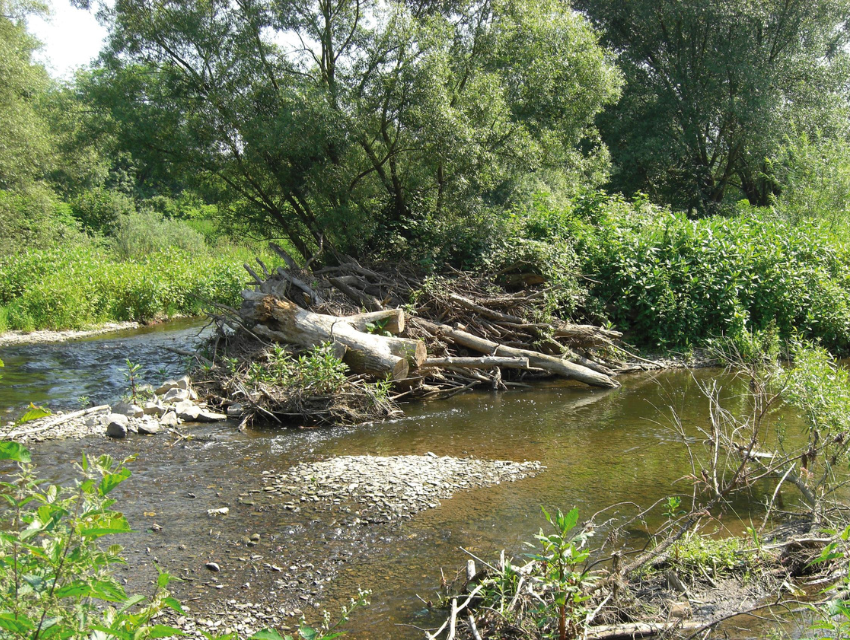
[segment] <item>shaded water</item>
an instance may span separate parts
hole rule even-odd
[[[353,429],[255,430],[240,434],[229,424],[195,430],[198,440],[168,446],[164,437],[112,442],[98,439],[40,445],[35,457],[43,472],[60,481],[71,475],[68,463],[82,452],[140,453],[132,478],[120,489],[120,502],[136,532],[125,542],[132,570],[127,574],[131,587],[145,588],[155,561],[175,573],[194,577],[194,582],[178,585],[177,593],[202,611],[218,598],[274,605],[292,598],[313,619],[319,617],[277,582],[282,576],[264,569],[264,562],[292,568],[290,577],[304,579],[314,601],[333,608],[361,587],[373,589],[372,606],[352,621],[352,638],[391,639],[422,638],[422,633],[404,625],[428,626],[434,622],[415,595],[430,597],[438,586],[441,566],[451,573],[467,559],[460,546],[485,559],[494,559],[502,549],[519,554],[541,526],[540,506],[567,509],[577,505],[583,518],[614,503],[634,502],[644,506],[674,493],[688,493],[688,460],[668,425],[666,407],[674,406],[686,425],[706,420],[707,406],[695,382],[722,376],[716,369],[692,372],[672,371],[623,377],[621,389],[605,391],[559,382],[507,393],[470,392],[447,401],[408,406],[402,420]],[[263,488],[263,471],[281,471],[297,463],[338,455],[427,454],[541,461],[547,469],[536,478],[463,492],[402,524],[341,529],[333,512],[305,508],[299,514],[283,509],[283,498],[246,492]],[[181,329],[174,335],[167,332],[94,341],[89,346],[63,345],[70,351],[90,355],[67,357],[56,344],[44,361],[61,362],[65,372],[76,365],[76,376],[64,375],[51,384],[49,366],[37,368],[38,382],[28,385],[23,371],[13,387],[0,387],[2,401],[18,404],[30,398],[12,395],[39,390],[49,399],[69,399],[91,389],[89,377],[104,368],[105,354],[138,347],[147,348],[189,329]],[[246,550],[240,540],[256,531],[264,542],[254,550]],[[228,517],[211,519],[206,510],[223,506],[231,508]],[[204,571],[203,563],[212,560],[223,566],[217,576]],[[120,384],[116,372],[97,382],[114,388]],[[744,502],[731,505],[745,521],[749,515]],[[22,361],[36,359],[26,348],[16,348]],[[166,365],[175,369],[180,363],[164,353]],[[635,542],[645,535],[638,527],[632,533]],[[154,521],[164,528],[158,533],[149,527]]]

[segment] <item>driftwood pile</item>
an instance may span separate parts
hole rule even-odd
[[[457,272],[429,279],[397,267],[391,271],[366,267],[347,257],[334,266],[315,269],[300,267],[280,246],[271,245],[287,266],[270,269],[259,259],[256,266],[244,265],[253,282],[242,294],[243,302],[240,310],[220,308],[216,320],[261,344],[281,343],[297,350],[329,343],[351,372],[367,379],[391,380],[398,399],[431,399],[449,396],[481,385],[501,390],[546,377],[561,377],[603,389],[619,387],[615,374],[637,368],[617,360],[619,332],[590,325],[570,324],[543,313],[550,293],[546,283],[511,285],[484,275],[473,275]]]

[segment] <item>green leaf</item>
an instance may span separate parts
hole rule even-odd
[[[21,615],[17,616],[10,613],[0,613],[0,629],[4,629],[13,633],[24,635],[29,631],[34,629],[34,624],[27,618]]]
[[[30,403],[28,411],[15,422],[15,426],[19,426],[38,419],[52,415],[51,411],[43,407],[39,407],[31,403]]]
[[[173,610],[183,615],[186,615],[186,613],[182,607],[181,603],[176,599],[172,597],[167,597],[163,599],[163,604]]]
[[[266,628],[256,632],[249,640],[285,640],[277,631],[273,629]]]
[[[104,475],[99,485],[98,490],[100,494],[104,496],[111,492],[116,487],[129,478],[131,474],[130,470],[125,468],[115,473],[109,473]]]
[[[10,460],[21,463],[31,463],[31,455],[29,451],[19,443],[8,441],[2,441],[0,444],[0,460]]]

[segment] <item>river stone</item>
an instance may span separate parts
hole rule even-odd
[[[155,395],[162,395],[166,394],[170,390],[178,387],[177,381],[173,380],[166,380],[160,387],[155,390]]]
[[[165,393],[162,399],[165,403],[174,402],[179,402],[189,400],[190,394],[188,389],[174,388]]]
[[[201,410],[199,407],[190,401],[185,400],[176,404],[174,407],[177,417],[185,421],[193,421],[197,420]]]
[[[122,414],[110,414],[108,417],[106,432],[107,436],[115,438],[126,438],[128,431],[129,420],[127,416]]]
[[[228,406],[226,412],[228,417],[240,417],[244,413],[244,409],[243,405],[237,403],[232,405]]]
[[[160,427],[158,423],[152,420],[143,420],[138,423],[137,429],[139,434],[148,435],[154,435],[160,433]]]
[[[124,402],[120,402],[112,407],[112,413],[124,415],[133,418],[139,417],[144,414],[143,409],[137,405]]]
[[[178,418],[177,414],[173,411],[169,411],[160,418],[160,425],[164,427],[176,427],[178,424]]]
[[[200,422],[217,422],[222,421],[227,419],[227,416],[223,414],[214,412],[210,410],[206,409],[201,409],[197,415],[196,420]]]
[[[188,390],[191,385],[191,379],[188,375],[184,375],[184,376],[177,380],[176,383],[177,387],[181,389]]]
[[[147,415],[159,417],[165,413],[165,407],[161,403],[155,402],[146,402],[143,408],[144,414]]]
[[[344,456],[311,463],[301,463],[283,473],[263,472],[266,492],[292,497],[302,503],[329,502],[332,509],[350,513],[352,508],[357,508],[357,523],[380,523],[410,518],[419,511],[439,507],[441,499],[448,499],[458,490],[516,481],[535,476],[545,468],[538,462],[520,462],[497,460],[410,455],[385,457],[369,456]]]

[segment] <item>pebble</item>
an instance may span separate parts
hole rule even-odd
[[[211,571],[216,572],[220,572],[220,567],[217,563],[213,562],[210,562],[205,564],[205,568],[206,568]]]
[[[330,503],[332,508],[348,513],[352,504],[357,506],[361,523],[380,523],[409,518],[419,511],[439,507],[439,500],[451,498],[457,490],[489,486],[535,476],[545,468],[540,462],[493,461],[470,458],[438,457],[432,454],[421,456],[344,456],[312,463],[302,463],[281,474],[266,474],[264,492],[280,495],[289,495],[303,503],[318,502]],[[288,501],[283,508],[294,510],[292,503]]]

